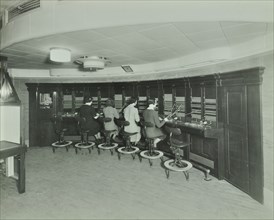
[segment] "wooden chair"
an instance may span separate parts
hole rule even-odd
[[[156,138],[160,138],[163,136],[155,137],[149,137],[149,132],[148,134],[147,129],[155,126],[153,123],[149,122],[142,122],[142,124],[145,130],[145,132],[144,132],[147,145],[147,150],[141,151],[140,156],[149,160],[150,167],[151,166],[153,165],[152,160],[161,158],[161,161],[163,161],[163,159],[164,153],[161,151],[155,149],[154,146],[154,141]]]
[[[114,149],[119,146],[118,145],[117,143],[112,143],[111,138],[111,133],[115,132],[117,130],[109,130],[105,129],[104,128],[103,133],[105,137],[105,143],[100,144],[98,145],[98,149],[106,150],[110,150],[111,154],[112,156],[113,154],[113,149]],[[113,120],[111,118],[107,117],[105,118],[103,118],[104,123],[109,123]]]
[[[131,145],[130,138],[133,135],[137,134],[137,132],[129,133],[131,132],[125,132],[124,129],[125,126],[129,126],[131,122],[125,121],[120,122],[122,129],[121,134],[125,144],[126,145],[117,149],[118,153],[118,158],[120,161],[120,154],[125,154],[132,155],[132,158],[135,159],[135,155],[138,151],[139,153],[139,148]]]
[[[187,180],[189,179],[189,175],[188,170],[192,169],[192,165],[189,161],[189,151],[190,143],[186,142],[182,139],[182,133],[180,129],[179,128],[175,128],[167,127],[166,125],[166,130],[169,134],[170,147],[172,151],[174,154],[174,159],[170,159],[164,162],[164,164],[163,164],[165,168],[167,178],[169,178],[169,171],[182,172],[183,172]],[[185,149],[186,155],[184,155],[186,159],[184,161],[180,153],[180,149]]]
[[[93,149],[95,142],[93,142],[89,141],[89,130],[85,127],[86,119],[85,117],[77,117],[78,125],[79,132],[81,137],[81,142],[75,144],[75,153],[78,154],[78,150],[85,149],[87,149],[91,154],[91,148]]]
[[[72,144],[72,141],[65,141],[64,138],[65,133],[68,129],[63,127],[63,120],[61,114],[60,116],[54,115],[51,119],[51,120],[53,124],[54,130],[57,136],[58,140],[55,142],[51,144],[53,152],[54,154],[57,147],[58,148],[66,148],[66,151],[68,151],[68,147]]]

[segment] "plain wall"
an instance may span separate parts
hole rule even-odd
[[[0,106],[0,115],[1,127],[0,138],[1,142],[3,140],[18,143],[20,143],[20,115],[21,109],[20,111],[20,106]]]

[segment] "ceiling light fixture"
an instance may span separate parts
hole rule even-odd
[[[75,61],[76,63],[84,65],[83,66],[83,68],[93,70],[100,70],[105,68],[106,63],[110,63],[110,61],[109,59],[105,57],[93,56],[85,56],[81,57]]]
[[[71,60],[71,51],[69,49],[61,48],[50,48],[50,60],[56,62],[70,62]]]
[[[104,69],[105,65],[105,64],[104,60],[99,59],[96,57],[90,57],[90,58],[84,61],[83,63],[83,67],[86,68]]]

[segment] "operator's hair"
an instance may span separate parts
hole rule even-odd
[[[130,97],[127,101],[128,106],[129,105],[136,102],[137,99],[134,97]]]
[[[84,103],[88,103],[94,100],[93,99],[92,97],[85,97],[84,102]]]
[[[155,104],[156,103],[156,99],[151,98],[151,100],[150,98],[147,102],[148,106],[151,104]]]

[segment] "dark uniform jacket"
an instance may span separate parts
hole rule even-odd
[[[151,109],[145,109],[143,113],[143,117],[145,122],[150,122],[155,126],[151,127],[147,127],[145,130],[146,132],[146,136],[149,138],[154,138],[158,137],[160,138],[164,136],[166,136],[165,135],[160,128],[165,124],[165,122],[164,120],[160,122],[158,112],[155,111]]]
[[[87,105],[83,105],[80,107],[79,114],[82,119],[83,117],[87,120],[84,121],[86,122],[81,125],[80,125],[82,129],[86,129],[89,130],[89,134],[94,135],[98,133],[100,131],[101,127],[97,120],[93,118],[96,116],[96,112],[94,108],[91,106]]]

